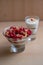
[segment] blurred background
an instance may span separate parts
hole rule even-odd
[[[0,21],[20,21],[24,20],[25,16],[39,16],[42,21],[43,19],[43,0],[0,0]]]

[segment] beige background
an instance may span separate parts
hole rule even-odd
[[[31,16],[31,15],[35,16],[36,15],[40,17],[42,20],[43,18],[43,0],[0,0],[0,21],[7,21],[20,20],[24,20],[24,17],[28,15]]]

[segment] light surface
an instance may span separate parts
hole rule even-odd
[[[43,21],[40,22],[39,27],[36,38],[36,40],[32,41],[27,41],[23,43],[27,44],[25,46],[25,48],[26,46],[25,51],[22,52],[17,54],[12,53],[8,50],[11,50],[9,49],[10,45],[10,43],[2,34],[4,28],[10,25],[13,25],[18,26],[16,25],[21,26],[27,27],[26,26],[26,25],[24,21],[22,22],[23,21],[19,22],[0,22],[0,65],[27,65],[25,64],[30,65],[43,65]]]

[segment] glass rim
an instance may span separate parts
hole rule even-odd
[[[26,15],[25,20],[29,18],[33,18],[32,17],[40,20],[39,16],[27,16]]]

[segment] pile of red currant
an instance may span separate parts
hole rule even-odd
[[[26,38],[27,37],[31,35],[32,33],[30,29],[22,27],[18,27],[12,26],[10,28],[6,30],[5,35],[7,38],[11,38],[15,40],[20,39]]]

